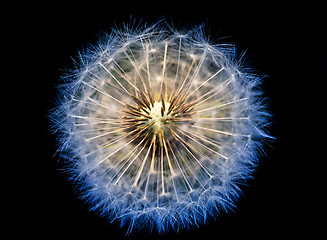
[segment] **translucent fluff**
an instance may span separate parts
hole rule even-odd
[[[65,82],[60,89],[60,98],[57,109],[52,114],[53,126],[58,134],[59,152],[66,162],[67,170],[91,208],[113,221],[117,220],[128,227],[127,232],[145,227],[151,230],[156,229],[160,232],[175,230],[205,223],[210,218],[219,216],[220,212],[233,208],[240,194],[240,185],[251,176],[264,140],[271,137],[265,131],[269,115],[265,109],[259,86],[261,78],[248,73],[240,67],[235,57],[235,48],[231,45],[212,45],[207,39],[201,27],[182,33],[172,30],[169,26],[155,25],[135,30],[115,30],[86,51],[80,54],[80,64],[70,75],[64,78]]]

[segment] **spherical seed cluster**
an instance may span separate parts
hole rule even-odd
[[[270,137],[263,131],[267,124],[267,114],[263,105],[258,86],[260,79],[243,71],[235,62],[233,46],[208,44],[200,26],[183,34],[156,25],[142,30],[114,31],[94,48],[81,55],[81,64],[73,76],[68,77],[61,94],[62,98],[58,108],[54,111],[53,120],[60,133],[61,154],[67,161],[72,178],[81,184],[81,192],[90,204],[91,208],[113,220],[120,220],[122,225],[128,225],[130,229],[147,227],[156,229],[160,232],[183,228],[205,222],[208,218],[218,216],[220,211],[227,211],[239,197],[241,183],[249,177],[257,161],[257,154],[263,139]]]

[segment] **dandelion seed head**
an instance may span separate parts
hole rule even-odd
[[[75,70],[75,74],[67,78],[61,92],[62,100],[57,109],[53,112],[52,119],[59,135],[60,153],[66,160],[71,178],[81,185],[81,194],[89,203],[92,209],[111,219],[120,221],[122,226],[127,225],[129,231],[146,227],[163,232],[196,226],[232,208],[239,197],[241,184],[249,178],[257,162],[263,141],[271,138],[266,130],[269,117],[262,99],[259,87],[260,77],[247,73],[235,59],[235,49],[230,45],[210,45],[203,35],[202,28],[195,28],[184,34],[173,32],[169,27],[157,25],[134,30],[129,29],[115,30],[91,50],[80,54],[80,66]]]

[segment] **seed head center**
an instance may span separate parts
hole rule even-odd
[[[154,126],[158,126],[158,130],[163,127],[164,123],[163,121],[172,114],[168,114],[167,115],[170,104],[169,102],[164,102],[164,108],[163,106],[163,102],[156,101],[150,109],[149,116],[153,119],[149,120],[154,122]]]

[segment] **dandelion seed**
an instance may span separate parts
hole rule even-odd
[[[123,225],[128,225],[128,231],[145,227],[154,228],[161,232],[185,228],[207,222],[208,217],[219,217],[219,211],[225,211],[234,207],[240,193],[239,185],[248,178],[256,163],[259,150],[264,139],[271,138],[265,131],[269,115],[265,110],[259,91],[260,78],[243,71],[234,58],[234,46],[218,45],[210,45],[203,36],[201,28],[195,28],[184,35],[158,25],[143,29],[122,31],[117,30],[94,50],[81,54],[81,64],[73,77],[69,78],[62,91],[62,101],[52,116],[55,127],[60,133],[61,155],[66,159],[73,178],[83,186],[81,191],[93,209],[112,220],[120,220]]]

